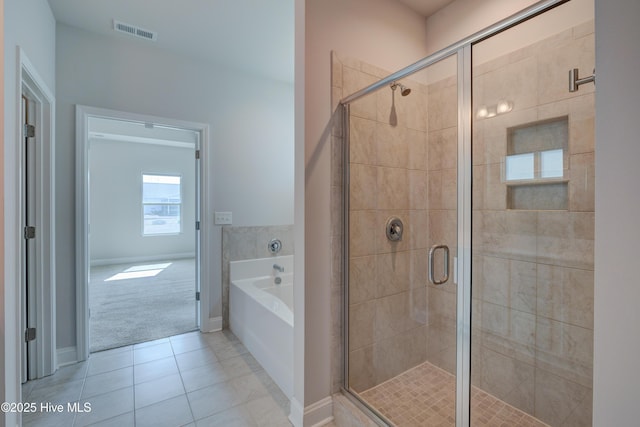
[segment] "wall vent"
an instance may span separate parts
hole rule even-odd
[[[124,23],[120,21],[114,20],[113,22],[114,26],[114,30],[123,33],[136,37],[141,38],[146,40],[155,41],[157,40],[157,32],[152,31],[145,29],[139,27],[134,25]]]

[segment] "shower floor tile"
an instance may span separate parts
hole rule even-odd
[[[399,427],[438,426],[455,426],[455,376],[427,362],[425,362],[377,386],[362,392],[360,396],[390,421]],[[471,426],[491,426],[548,427],[548,425],[487,393],[472,386]]]

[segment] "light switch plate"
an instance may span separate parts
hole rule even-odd
[[[218,211],[214,212],[214,223],[217,225],[231,225],[232,223],[232,212],[216,212]]]

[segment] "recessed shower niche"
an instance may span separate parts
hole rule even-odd
[[[507,154],[503,163],[503,181],[507,186],[507,209],[534,210],[566,210],[568,206],[568,182],[566,172],[568,168],[568,116],[535,122],[507,129]]]

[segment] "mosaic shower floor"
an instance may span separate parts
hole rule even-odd
[[[455,377],[447,372],[427,362],[426,362],[360,394],[360,396],[398,427],[455,426]],[[472,386],[471,426],[507,427],[548,427],[548,425],[477,388]]]

